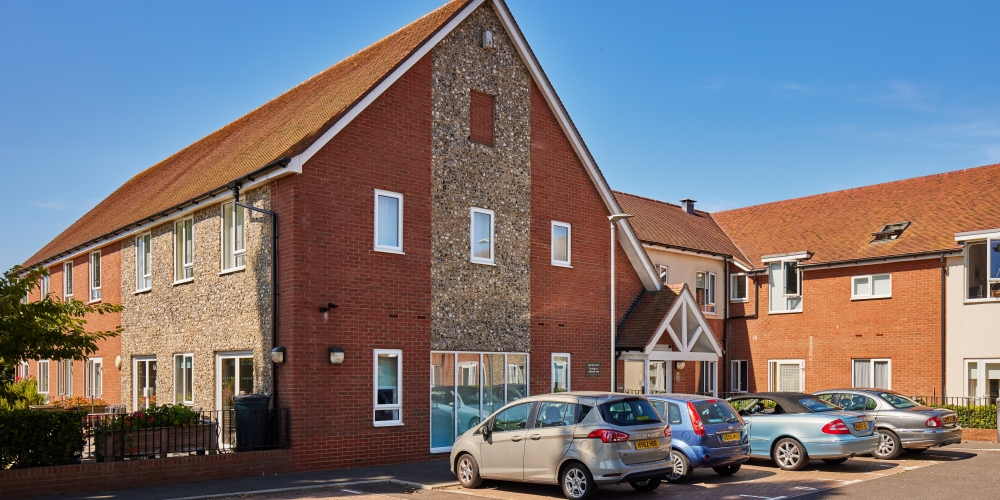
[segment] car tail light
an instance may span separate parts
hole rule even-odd
[[[603,429],[591,431],[587,438],[599,438],[603,443],[628,442],[629,435],[625,433],[613,430]]]
[[[822,432],[828,434],[851,434],[847,426],[843,421],[838,419],[828,423],[822,428]]]
[[[937,417],[931,417],[926,421],[925,425],[928,427],[942,427],[942,423],[940,419]]]
[[[699,436],[705,436],[706,434],[704,425],[702,421],[698,412],[694,406],[693,402],[689,401],[687,404],[689,415],[694,433]]]
[[[672,435],[672,429],[670,425],[668,424],[665,428],[664,432],[664,436],[667,437],[671,437]]]

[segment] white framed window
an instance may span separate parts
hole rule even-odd
[[[253,353],[249,351],[237,351],[233,352],[217,353],[216,358],[216,408],[225,410],[234,409],[234,396],[239,395],[252,394],[254,390],[254,364]]]
[[[151,260],[151,233],[146,233],[136,237],[136,291],[139,292],[150,290],[152,285]]]
[[[747,275],[744,273],[736,273],[730,275],[730,302],[748,302],[748,293],[749,283]]]
[[[23,361],[17,364],[15,371],[15,378],[26,378],[30,376],[29,362]]]
[[[965,396],[972,398],[989,398],[988,402],[982,402],[982,404],[993,404],[1000,395],[1000,359],[965,359],[965,371],[964,375],[966,384],[965,389]]]
[[[571,267],[571,224],[552,220],[551,225],[551,264],[554,266]]]
[[[72,262],[67,262],[63,264],[63,284],[64,298],[73,298],[73,266]]]
[[[553,353],[551,357],[552,364],[551,369],[551,382],[550,392],[556,393],[561,392],[567,392],[571,391],[571,374],[570,370],[571,366],[570,362],[571,358],[570,353]]]
[[[193,254],[193,219],[189,218],[175,222],[174,229],[175,282],[182,282],[188,280],[193,279],[194,275]]]
[[[655,267],[661,282],[663,285],[669,284],[669,266],[660,264],[656,264]]]
[[[246,209],[233,202],[221,204],[221,271],[231,271],[245,268],[246,222]]]
[[[49,360],[39,360],[37,363],[37,385],[39,393],[45,395],[47,401],[50,390],[50,379]]]
[[[374,221],[374,250],[393,253],[403,253],[403,194],[375,189]]]
[[[802,285],[801,270],[796,261],[769,262],[769,313],[801,312],[802,308],[801,283]]]
[[[730,378],[731,382],[730,387],[730,391],[733,392],[743,393],[748,392],[749,373],[748,370],[748,360],[731,360]]]
[[[480,208],[470,208],[470,238],[471,254],[470,261],[475,263],[495,265],[494,252],[495,252],[494,211]]]
[[[374,411],[374,426],[402,425],[401,404],[402,380],[402,350],[395,350],[375,349],[373,353],[374,365],[374,389],[373,393]]]
[[[702,303],[702,311],[706,313],[716,314],[716,274],[709,272],[700,272],[696,274],[696,292],[700,291]]]
[[[43,300],[50,292],[50,275],[42,275],[40,281],[39,285],[40,289],[40,300]]]
[[[786,359],[782,360],[768,360],[768,379],[769,391],[788,392],[803,392],[805,387],[804,380],[804,360],[798,359]]]
[[[64,397],[71,397],[73,389],[73,360],[60,360],[57,365],[57,394]]]
[[[717,396],[717,361],[701,361],[700,366],[698,382],[698,394]]]
[[[852,387],[861,388],[891,389],[891,359],[852,359]]]
[[[137,410],[147,408],[157,404],[156,395],[157,363],[155,356],[142,356],[133,358],[133,369],[132,373],[133,379],[132,389],[133,395],[133,408]]]
[[[85,366],[84,396],[88,398],[98,398],[102,397],[103,376],[102,372],[103,362],[99,356],[94,358],[90,358],[86,361]]]
[[[193,354],[188,353],[174,355],[174,404],[183,404],[189,406],[193,404]]]
[[[853,276],[851,280],[851,300],[861,300],[883,298],[890,298],[892,294],[891,274],[882,274]]]
[[[101,250],[91,252],[89,260],[89,301],[94,302],[102,299],[101,282],[101,275],[102,271],[101,266]]]
[[[967,290],[966,295],[966,300],[995,300],[1000,299],[1000,239],[992,239],[966,242],[965,249],[966,286]]]

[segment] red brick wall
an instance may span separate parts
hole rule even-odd
[[[278,181],[272,199],[279,217],[279,344],[287,347],[287,362],[277,369],[280,406],[292,408],[293,467],[297,470],[314,470],[430,459],[428,398],[430,334],[431,55],[427,55],[304,165],[302,174]],[[373,350],[377,348],[403,349],[402,427],[373,427]],[[404,194],[403,255],[373,251],[374,188]],[[345,348],[344,364],[330,365],[327,352],[332,345]],[[340,306],[323,315],[317,309],[330,301]]]
[[[549,393],[551,385],[551,353],[571,353],[571,390],[605,390],[609,389],[610,319],[610,226],[606,217],[610,213],[537,87],[532,83],[531,147],[531,394]],[[621,318],[643,287],[619,244],[617,254],[616,314]],[[553,220],[571,224],[571,268],[552,266],[551,261],[551,224]],[[602,363],[602,377],[586,377],[585,366],[589,361]]]
[[[67,494],[80,494],[97,491],[145,487],[171,483],[291,473],[290,449],[266,451],[180,457],[150,460],[141,460],[21,469],[0,470],[0,498],[8,499]]]
[[[941,274],[938,259],[923,260],[832,269],[806,270],[803,276],[803,312],[798,314],[767,315],[767,275],[759,276],[756,293],[760,303],[759,319],[731,319],[727,359],[750,359],[750,390],[767,390],[767,363],[769,359],[805,359],[805,389],[810,392],[828,388],[847,387],[852,384],[851,359],[870,358],[891,358],[891,389],[914,395],[939,394],[941,385]],[[892,272],[892,298],[851,301],[851,276]],[[746,306],[747,314],[753,314],[753,300]]]

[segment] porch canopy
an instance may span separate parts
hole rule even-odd
[[[625,392],[650,393],[672,392],[672,385],[670,365],[675,361],[703,362],[699,383],[699,392],[710,392],[717,396],[717,367],[722,351],[693,294],[686,284],[664,286],[660,291],[644,293],[622,323],[617,340],[617,349],[625,363]]]

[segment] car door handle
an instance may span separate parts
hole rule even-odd
[[[541,437],[541,435],[539,434],[533,434],[529,436],[530,439],[535,440],[539,440]]]
[[[518,442],[522,440],[523,438],[523,436],[512,436],[511,439],[511,441],[516,442]]]

